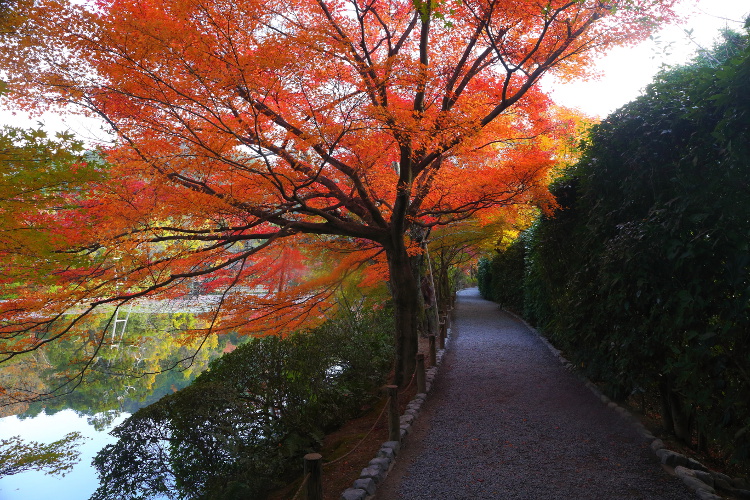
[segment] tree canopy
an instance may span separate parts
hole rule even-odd
[[[89,4],[17,0],[13,28],[4,30],[0,56],[16,105],[25,110],[75,108],[103,118],[117,137],[101,151],[108,166],[106,180],[90,183],[81,192],[76,217],[62,230],[68,256],[77,256],[49,285],[37,286],[32,274],[14,284],[17,293],[0,304],[2,348],[5,358],[34,349],[63,336],[74,336],[79,317],[102,305],[149,297],[185,295],[191,282],[200,279],[221,296],[210,329],[248,330],[249,320],[265,323],[266,329],[294,326],[311,313],[318,316],[335,282],[355,265],[380,260],[394,300],[397,348],[396,382],[401,383],[415,366],[418,281],[410,262],[429,229],[514,204],[552,204],[546,187],[557,149],[554,144],[566,131],[567,117],[556,115],[536,83],[549,71],[570,79],[585,76],[590,62],[609,46],[640,41],[671,16],[673,0],[553,0],[542,2],[499,0],[428,1],[416,0],[319,1],[113,0]],[[304,251],[313,268],[319,247],[348,251],[329,274],[279,289],[267,286],[285,274],[285,252]]]

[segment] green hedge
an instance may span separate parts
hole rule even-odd
[[[750,458],[750,202],[750,72],[750,53],[747,36],[727,34],[724,44],[692,64],[663,72],[643,95],[595,127],[581,160],[553,189],[563,209],[553,217],[541,218],[523,238],[525,244],[524,307],[526,318],[540,326],[591,377],[602,382],[610,395],[621,399],[637,391],[659,391],[663,400],[662,415],[667,428],[686,441],[698,437],[701,445],[712,439],[734,449],[736,459]],[[518,276],[517,260],[501,255],[484,264],[492,276]],[[517,285],[502,285],[509,290]]]

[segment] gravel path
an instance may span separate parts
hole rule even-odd
[[[575,499],[697,499],[680,481],[663,470],[648,446],[616,412],[605,406],[574,376],[564,369],[539,338],[517,319],[500,311],[496,304],[482,300],[475,289],[460,292],[452,340],[432,390],[393,469],[377,492],[376,499],[441,500],[476,499]]]

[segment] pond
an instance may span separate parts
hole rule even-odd
[[[198,338],[191,342],[179,341],[179,331],[201,326],[192,313],[152,313],[131,311],[127,324],[118,323],[118,330],[107,330],[107,338],[112,341],[97,352],[96,361],[73,392],[63,390],[61,396],[42,402],[18,405],[0,416],[0,440],[19,435],[24,441],[48,443],[61,439],[70,432],[79,432],[87,439],[78,449],[81,461],[64,477],[46,475],[41,472],[28,472],[0,478],[0,500],[87,500],[98,486],[98,475],[91,462],[103,447],[117,440],[108,433],[135,411],[156,401],[165,395],[186,387],[214,359],[240,341],[229,336]],[[10,386],[23,384],[38,393],[61,385],[77,367],[70,366],[68,353],[76,348],[63,342],[22,362],[0,365],[0,385]],[[92,318],[92,330],[112,324],[107,316]]]
[[[91,462],[98,451],[106,445],[114,442],[115,438],[108,435],[109,427],[98,431],[94,425],[90,424],[87,417],[69,409],[51,415],[41,414],[33,418],[19,419],[16,415],[0,419],[0,439],[18,435],[24,439],[47,443],[60,439],[67,433],[77,431],[88,439],[79,448],[81,460],[65,477],[50,476],[39,472],[28,472],[0,478],[0,500],[47,500],[51,498],[58,500],[83,500],[89,498],[98,485],[97,473]],[[112,422],[112,426],[121,423],[130,414],[122,413]]]

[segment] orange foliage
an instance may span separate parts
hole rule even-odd
[[[376,274],[384,279],[383,262],[387,262],[391,277],[407,272],[408,230],[446,225],[501,206],[552,203],[546,185],[569,125],[535,84],[547,72],[570,78],[584,76],[591,60],[613,45],[639,41],[671,15],[673,0],[550,0],[543,2],[511,0],[414,1],[406,0],[101,0],[94,6],[55,0],[23,1],[26,17],[4,35],[1,59],[19,107],[28,110],[60,106],[80,109],[107,120],[118,140],[102,149],[110,169],[107,181],[90,184],[77,216],[59,223],[59,236],[78,259],[49,286],[33,288],[33,276],[1,305],[4,352],[13,354],[73,331],[76,319],[60,314],[147,296],[172,297],[184,295],[195,280],[220,297],[221,313],[211,318],[215,328],[244,329],[253,320],[269,331],[291,328],[328,306],[337,285],[352,266],[380,259]],[[323,244],[308,235],[322,235],[344,249],[343,238],[366,243],[362,254],[342,258],[332,271],[305,281]],[[415,281],[399,282],[410,293],[419,293]],[[402,313],[398,328],[412,329]],[[398,293],[395,307],[407,307]]]

